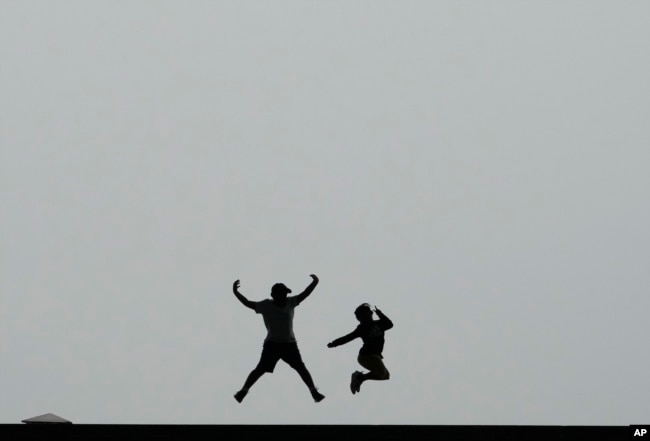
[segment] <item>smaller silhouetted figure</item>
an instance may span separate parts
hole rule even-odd
[[[364,373],[356,370],[351,377],[350,389],[353,394],[360,392],[360,387],[363,382],[367,380],[388,380],[390,376],[389,372],[383,363],[384,331],[392,328],[393,324],[391,320],[377,308],[375,307],[374,311],[380,320],[373,320],[373,310],[369,304],[365,303],[356,308],[355,315],[360,323],[354,331],[327,344],[327,347],[332,348],[345,344],[359,337],[363,340],[363,344],[359,352],[357,360],[360,365],[366,368],[370,372]]]
[[[307,386],[315,402],[319,402],[325,398],[317,389],[309,372],[303,362],[293,330],[294,309],[311,294],[319,281],[317,276],[312,274],[312,281],[301,294],[288,298],[288,294],[292,292],[287,286],[281,283],[277,283],[272,287],[271,294],[272,299],[266,299],[258,302],[250,301],[239,292],[240,281],[236,280],[233,285],[233,291],[235,295],[243,305],[262,315],[267,331],[267,335],[264,342],[261,356],[257,366],[251,371],[242,388],[233,396],[237,401],[241,402],[255,382],[265,373],[272,373],[277,362],[281,359],[297,371],[303,381]]]

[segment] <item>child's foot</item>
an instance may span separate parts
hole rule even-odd
[[[354,394],[360,391],[361,379],[362,372],[356,371],[351,375],[351,379],[350,388],[352,393]]]
[[[234,396],[235,400],[236,399],[240,404],[246,395],[247,395],[248,391],[249,390],[242,389],[241,390],[237,392]]]
[[[313,398],[316,403],[320,402],[321,401],[326,397],[315,389],[314,388],[311,392]]]
[[[358,393],[360,392],[360,388],[363,382],[363,373],[359,371],[357,371],[356,374],[356,392]]]

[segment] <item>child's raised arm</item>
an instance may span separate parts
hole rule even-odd
[[[380,310],[375,306],[374,312],[377,314],[380,319],[381,325],[381,327],[385,330],[392,329],[393,325],[392,321]]]

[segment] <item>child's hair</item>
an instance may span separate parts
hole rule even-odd
[[[359,318],[363,313],[363,311],[370,311],[372,314],[372,311],[371,306],[367,303],[363,303],[355,309],[354,313],[357,318]]]

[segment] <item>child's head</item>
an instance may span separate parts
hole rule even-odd
[[[364,303],[356,308],[354,313],[359,322],[364,323],[372,321],[373,317],[373,313],[371,307],[368,303]]]
[[[279,301],[287,300],[286,299],[288,294],[292,292],[287,286],[282,283],[277,283],[273,285],[271,292],[271,296],[274,300]]]

